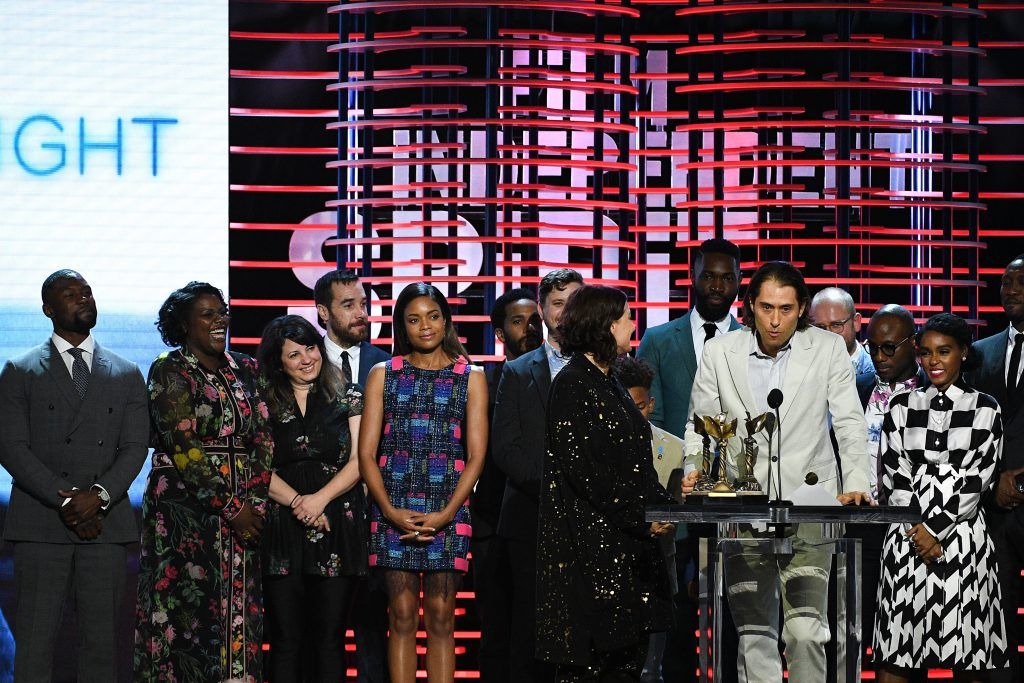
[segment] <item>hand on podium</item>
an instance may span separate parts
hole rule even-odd
[[[870,495],[865,492],[857,491],[852,491],[839,494],[837,497],[838,501],[843,505],[853,504],[858,506],[862,504],[877,505],[877,503],[871,499]]]
[[[693,470],[681,480],[681,493],[684,498],[686,496],[692,492],[700,473],[700,470]]]

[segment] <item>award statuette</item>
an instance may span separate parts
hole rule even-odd
[[[763,490],[753,474],[758,452],[758,446],[755,440],[755,435],[762,430],[772,432],[774,428],[775,416],[770,411],[753,419],[747,411],[745,423],[747,437],[743,440],[744,450],[742,459],[737,463],[738,476],[732,487],[740,494],[761,494]]]
[[[710,437],[705,427],[705,418],[700,418],[694,413],[693,418],[694,431],[702,437],[702,465],[692,493],[700,495],[705,495],[713,488],[715,483],[711,476],[711,468],[712,458],[710,450]]]
[[[736,435],[737,419],[728,422],[727,413],[723,412],[713,417],[709,416],[703,416],[704,427],[709,437],[715,439],[717,448],[717,465],[718,477],[710,491],[710,495],[727,496],[734,496],[735,492],[728,482],[726,476],[726,460],[728,453],[728,440]]]

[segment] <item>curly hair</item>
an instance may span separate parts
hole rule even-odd
[[[582,276],[578,271],[568,268],[562,268],[547,273],[541,280],[538,291],[539,303],[543,306],[551,292],[556,289],[560,291],[564,290],[569,285],[575,283],[583,285],[584,281]]]
[[[744,324],[752,330],[756,327],[756,320],[753,310],[753,304],[759,295],[764,282],[770,280],[774,282],[781,287],[789,286],[795,290],[799,306],[803,306],[803,311],[797,322],[797,330],[805,330],[810,324],[809,320],[810,298],[809,292],[801,272],[789,262],[783,261],[770,261],[761,265],[751,277],[743,301],[742,312]]]
[[[961,373],[971,371],[980,366],[980,358],[973,346],[973,336],[969,324],[961,317],[951,313],[940,313],[930,317],[915,337],[915,341],[919,346],[926,332],[933,331],[954,339],[960,347],[965,350],[966,359],[961,363]]]
[[[160,307],[156,325],[163,341],[169,347],[179,347],[183,345],[187,335],[187,319],[191,312],[193,306],[200,296],[207,295],[217,296],[223,305],[227,305],[222,292],[219,288],[205,282],[193,281],[183,287],[172,292]]]
[[[582,285],[569,296],[555,332],[563,353],[591,353],[598,363],[609,365],[613,363],[619,355],[617,343],[611,331],[611,325],[622,316],[627,303],[627,297],[623,292],[613,287],[597,285]]]
[[[627,354],[619,357],[612,366],[611,371],[612,376],[619,380],[623,387],[627,389],[639,387],[650,390],[656,373],[644,359],[635,358]]]
[[[323,339],[314,326],[305,318],[295,315],[287,315],[274,318],[265,326],[256,355],[261,375],[267,390],[265,395],[273,415],[280,415],[290,410],[294,403],[293,392],[290,382],[284,371],[281,355],[285,340],[290,340],[302,346],[315,346],[319,349],[322,361],[316,384],[316,389],[324,392],[329,402],[344,392],[343,380],[338,370],[329,362]]]

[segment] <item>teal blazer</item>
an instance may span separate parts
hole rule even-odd
[[[648,363],[655,372],[651,393],[655,400],[655,407],[650,419],[653,424],[681,438],[685,433],[692,387],[697,370],[697,365],[690,326],[691,312],[681,318],[647,329],[641,341],[637,355]],[[730,314],[730,330],[742,328],[741,324]]]

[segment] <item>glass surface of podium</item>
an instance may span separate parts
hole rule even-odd
[[[727,500],[703,497],[702,501],[647,507],[647,520],[702,525],[698,557],[699,651],[700,680],[706,682],[716,679],[722,665],[719,645],[722,641],[721,605],[725,595],[725,558],[731,554],[792,557],[795,543],[812,543],[817,550],[832,556],[829,589],[835,611],[830,623],[830,643],[826,646],[829,680],[839,683],[858,683],[861,679],[861,657],[864,641],[870,639],[870,633],[862,635],[861,612],[862,596],[860,539],[843,537],[844,524],[917,524],[922,516],[917,508],[886,506],[795,506],[787,501],[744,501],[739,498]],[[811,541],[806,541],[795,533],[797,526],[810,531]]]

